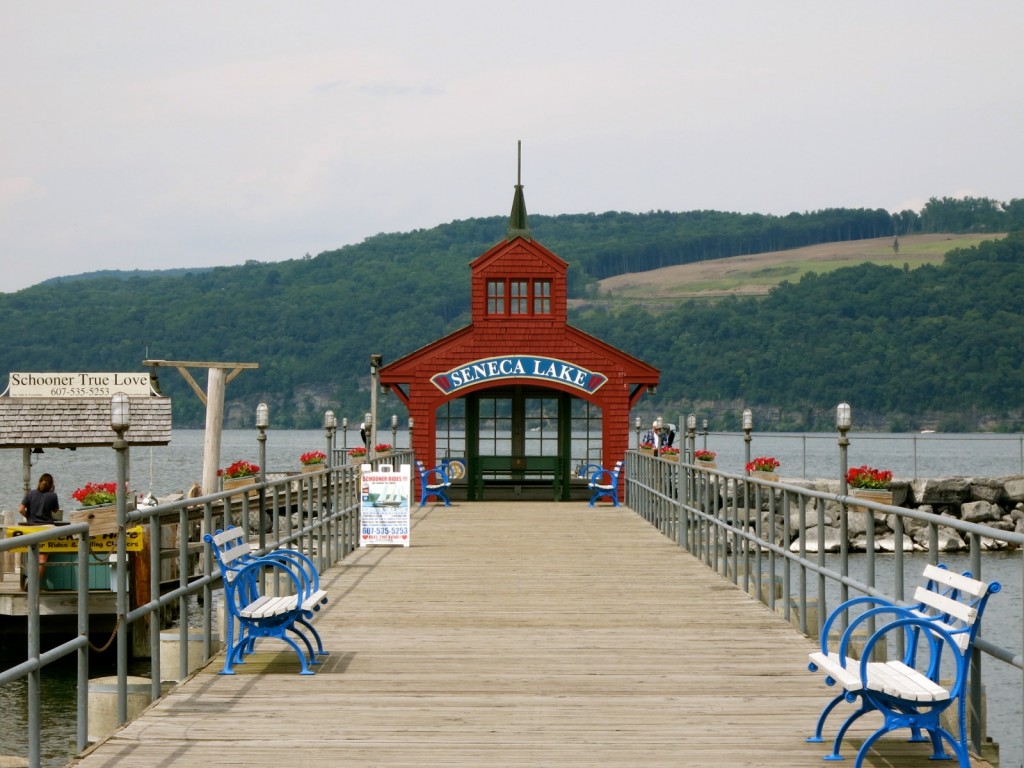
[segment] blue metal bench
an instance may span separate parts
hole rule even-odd
[[[595,502],[601,499],[610,499],[615,507],[619,505],[618,487],[623,461],[618,461],[611,470],[595,464],[584,465],[578,473],[580,477],[588,478],[588,487],[592,493],[589,503],[591,507],[595,506]]]
[[[451,485],[451,479],[443,464],[431,469],[426,469],[422,461],[417,460],[416,465],[419,476],[421,492],[420,507],[425,505],[428,498],[433,497],[443,500],[446,507],[451,505],[446,491]]]
[[[810,654],[810,670],[824,672],[827,685],[838,685],[843,691],[824,707],[810,742],[821,742],[826,717],[843,701],[861,705],[844,721],[825,760],[843,760],[838,750],[850,726],[865,714],[878,711],[884,723],[861,744],[854,768],[860,768],[868,751],[882,735],[900,728],[910,728],[912,742],[930,741],[933,749],[932,760],[950,759],[943,748],[943,739],[951,746],[962,768],[970,768],[964,698],[970,656],[988,598],[1002,588],[998,582],[986,583],[949,571],[942,566],[928,565],[923,572],[927,583],[915,591],[916,604],[901,606],[879,597],[864,596],[851,599],[834,609],[821,629],[821,650]],[[901,661],[874,661],[875,649],[888,651],[888,642],[901,634],[905,650]],[[835,651],[828,648],[832,627],[845,614],[849,620]],[[940,725],[940,714],[955,705],[958,735],[954,735]],[[851,643],[874,624],[882,625],[870,634],[858,658],[852,655]],[[940,673],[947,680],[940,684]]]
[[[289,549],[278,549],[257,557],[240,528],[230,527],[226,530],[203,536],[216,558],[223,580],[227,613],[225,666],[219,674],[234,674],[233,666],[244,663],[244,657],[253,652],[256,640],[263,638],[278,638],[294,648],[301,665],[301,675],[315,674],[310,667],[321,663],[317,657],[326,655],[320,636],[309,622],[328,600],[327,592],[319,588],[319,577],[311,560],[300,552]],[[264,584],[276,584],[284,594],[270,595],[265,593]],[[236,622],[239,631],[235,637]]]

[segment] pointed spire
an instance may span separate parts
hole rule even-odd
[[[521,139],[517,144],[517,182],[507,230],[507,239],[511,240],[518,236],[528,240],[532,239],[527,219],[527,215],[521,179]]]

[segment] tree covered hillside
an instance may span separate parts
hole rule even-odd
[[[251,422],[257,402],[268,401],[276,428],[319,426],[324,408],[354,417],[368,409],[369,354],[378,352],[391,361],[469,323],[469,263],[505,236],[504,217],[460,221],[410,233],[376,235],[357,245],[291,261],[188,272],[105,274],[47,282],[0,298],[0,371],[139,371],[143,359],[256,362],[261,366],[231,381],[227,394],[232,423]],[[818,409],[830,409],[839,398],[852,401],[861,415],[874,411],[884,427],[937,411],[970,427],[985,413],[1013,420],[1021,386],[1020,316],[1015,304],[1023,262],[1019,237],[958,253],[943,267],[902,271],[865,265],[783,286],[761,300],[728,300],[712,306],[683,304],[655,317],[636,307],[615,315],[592,307],[572,314],[569,322],[662,369],[662,387],[644,407],[668,409],[696,402],[711,403],[728,414],[735,400],[780,411],[779,426],[814,425]],[[726,255],[764,240],[766,248],[805,238],[876,234],[884,224],[872,211],[831,211],[775,217],[714,212],[530,216],[533,237],[570,263],[570,293],[584,296],[604,269],[648,268],[670,259]],[[201,426],[205,409],[177,372],[163,370],[160,384],[173,397],[176,426]],[[382,407],[403,415],[392,398]]]
[[[858,424],[901,430],[935,422],[943,429],[974,429],[997,422],[1004,428],[1022,427],[1021,393],[1024,389],[1024,317],[1019,298],[1024,290],[1024,233],[1014,233],[1005,239],[950,253],[943,266],[908,270],[865,264],[821,275],[808,274],[796,284],[782,284],[763,299],[726,299],[712,307],[688,302],[656,316],[635,308],[614,315],[589,307],[574,317],[574,323],[615,345],[643,350],[642,357],[661,367],[663,377],[657,399],[689,409],[699,402],[704,410],[721,411],[723,425],[737,426],[741,404],[762,406],[777,414],[778,426],[789,428],[831,428],[834,404],[846,399],[858,408]]]

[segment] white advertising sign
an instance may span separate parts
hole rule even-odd
[[[410,546],[410,516],[411,476],[410,465],[401,465],[399,471],[391,471],[391,465],[383,465],[375,471],[369,464],[364,464],[361,469],[360,486],[360,546],[381,545],[400,545],[406,547]]]
[[[116,393],[122,392],[130,396],[147,397],[152,394],[149,373],[116,372],[108,373],[78,372],[74,373],[10,373],[8,395],[12,397],[110,397]]]

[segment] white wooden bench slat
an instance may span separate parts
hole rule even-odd
[[[833,654],[827,655],[819,651],[809,654],[810,661],[828,676],[833,678],[838,684],[848,691],[861,689],[861,684],[859,672],[859,661],[852,659],[846,658],[845,662],[846,666],[843,666],[843,659],[837,655]]]
[[[973,624],[977,616],[977,610],[973,607],[927,589],[920,585],[915,592],[915,600],[931,607],[941,614],[947,614],[953,616],[968,625]]]
[[[277,614],[279,605],[278,598],[270,597],[262,597],[240,610],[239,614],[247,618],[265,618]]]
[[[899,661],[893,661],[885,663],[873,663],[869,665],[868,688],[906,699],[917,701],[941,701],[949,698],[949,692],[929,679],[923,674]]]
[[[989,586],[987,582],[977,580],[935,565],[930,564],[925,567],[924,575],[926,579],[938,582],[976,597],[980,597],[987,593]]]

